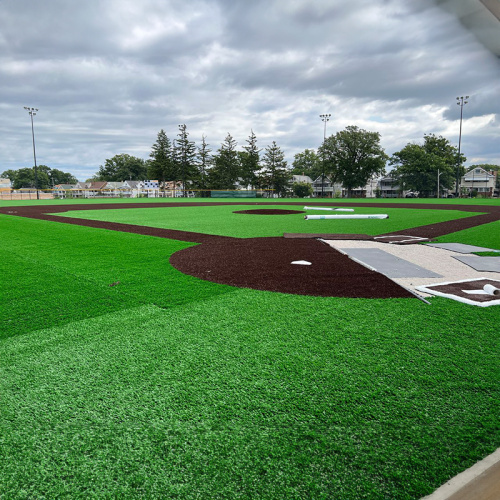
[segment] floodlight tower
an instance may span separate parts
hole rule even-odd
[[[33,149],[34,162],[35,174],[35,187],[36,191],[37,199],[39,199],[38,183],[36,156],[35,144],[34,131],[33,116],[35,116],[38,109],[32,107],[28,107],[24,106],[24,109],[27,110],[31,118],[32,137]]]
[[[462,128],[463,112],[463,108],[468,102],[469,96],[465,96],[465,99],[462,95],[461,97],[456,97],[457,103],[461,108],[460,117],[459,141],[458,152],[458,156],[456,176],[456,192],[455,194],[457,198],[459,195],[460,170],[461,164],[461,142]]]
[[[324,137],[323,146],[325,149],[326,133],[326,125],[329,120],[331,116],[331,114],[321,114],[323,115],[319,115],[321,119],[324,123]],[[322,195],[322,198],[324,198],[324,190],[325,168],[325,152],[323,149],[322,170],[322,187],[321,191]]]

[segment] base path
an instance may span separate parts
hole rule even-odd
[[[269,238],[237,238],[127,224],[63,217],[48,214],[61,214],[75,210],[145,209],[162,207],[213,206],[225,205],[255,207],[276,206],[276,202],[246,202],[173,202],[145,204],[137,203],[55,205],[10,207],[0,208],[2,214],[139,234],[191,242],[201,244],[177,252],[171,258],[171,264],[182,272],[208,281],[242,287],[286,293],[321,296],[376,298],[407,298],[415,296],[385,276],[370,270],[318,240],[303,237]],[[394,208],[459,210],[470,212],[481,212],[486,214],[402,231],[414,236],[435,237],[493,221],[500,220],[500,206],[474,206],[394,203],[389,205],[377,203],[349,203],[341,206],[384,207]],[[290,263],[298,260],[311,261],[311,266],[298,266]],[[323,203],[310,203],[310,205],[335,206],[339,203]],[[303,206],[303,203],[287,202],[287,205]],[[320,235],[327,240],[328,235]],[[367,240],[374,237],[366,235]]]

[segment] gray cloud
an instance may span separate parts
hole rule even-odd
[[[333,133],[352,123],[381,133],[383,144],[389,154],[430,132],[440,133],[456,143],[458,126],[456,95],[471,95],[465,111],[463,146],[466,156],[500,163],[498,143],[500,106],[499,89],[500,63],[456,14],[440,7],[434,1],[358,0],[342,4],[328,0],[273,0],[248,2],[229,0],[167,1],[91,0],[77,4],[60,0],[45,3],[32,0],[6,0],[0,4],[0,98],[1,120],[0,171],[32,164],[29,116],[21,107],[34,106],[40,110],[34,121],[40,163],[73,171],[81,179],[91,176],[108,157],[125,152],[146,158],[160,128],[175,138],[178,123],[186,123],[192,139],[199,141],[204,133],[215,151],[229,131],[242,146],[253,128],[262,148],[275,139],[291,160],[296,152],[320,145],[323,131],[319,113],[332,112],[327,133]]]

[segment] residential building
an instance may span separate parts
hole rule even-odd
[[[150,197],[160,197],[160,184],[158,180],[145,180],[139,182],[140,194],[141,196]]]
[[[59,184],[54,186],[53,193],[55,198],[64,199],[64,198],[73,197],[73,189],[74,191],[76,185],[70,184]]]
[[[461,190],[471,194],[475,192],[480,196],[487,197],[493,197],[495,190],[497,172],[493,171],[489,172],[480,167],[473,167],[462,177],[460,185]]]
[[[309,176],[305,175],[292,175],[291,183],[292,185],[295,183],[304,183],[308,184],[313,185],[313,181]]]
[[[91,198],[103,196],[102,191],[107,183],[104,181],[98,181],[84,182],[80,181],[75,185],[74,192],[74,196],[76,197]]]
[[[133,198],[139,197],[139,195],[141,191],[141,181],[128,180],[123,182],[122,190],[122,194],[124,197]]]
[[[123,195],[124,187],[124,182],[110,181],[108,181],[102,189],[102,193],[104,196],[113,197],[119,197]]]
[[[398,179],[391,173],[380,178],[378,182],[378,186],[380,191],[380,198],[396,198],[401,195],[401,191]]]
[[[11,183],[10,179],[6,178],[0,178],[0,193],[10,193],[11,191]]]
[[[342,192],[342,185],[339,183],[332,183],[329,177],[320,175],[312,182],[313,190],[313,197],[325,197],[327,198],[340,197]]]

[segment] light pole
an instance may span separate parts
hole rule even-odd
[[[35,187],[36,191],[37,199],[39,199],[38,183],[37,167],[36,158],[35,144],[34,131],[33,116],[35,116],[38,109],[32,107],[28,107],[24,106],[24,109],[27,110],[31,118],[32,137],[33,147],[34,164],[35,172]]]
[[[461,107],[460,118],[459,144],[458,151],[457,171],[456,174],[456,197],[460,196],[459,195],[459,183],[460,177],[461,155],[461,141],[462,129],[463,109],[464,105],[468,103],[467,99],[469,99],[469,96],[465,96],[465,99],[462,95],[461,97],[456,97],[457,103]]]
[[[324,123],[324,137],[323,146],[325,149],[326,133],[326,125],[329,120],[331,116],[331,114],[321,114],[323,115],[319,115],[321,119]],[[325,168],[325,152],[323,149],[322,168],[322,187],[321,191],[322,195],[321,197],[324,198],[324,190]]]

